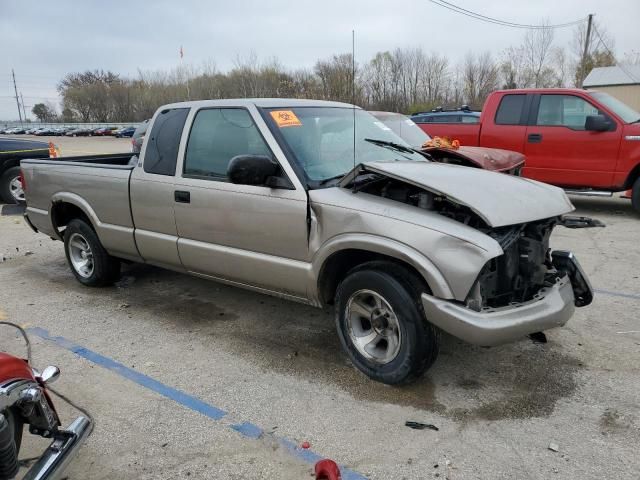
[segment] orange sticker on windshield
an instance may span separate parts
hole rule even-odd
[[[280,128],[294,126],[301,126],[302,124],[298,118],[293,111],[289,110],[283,110],[279,111],[271,111],[270,113],[272,117],[276,123]]]

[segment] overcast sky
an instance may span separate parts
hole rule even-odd
[[[139,68],[143,70],[169,69],[180,64],[179,49],[183,45],[185,62],[196,66],[211,60],[222,70],[230,68],[238,55],[247,56],[252,50],[263,60],[276,56],[286,67],[311,67],[317,59],[351,50],[351,29],[356,30],[356,61],[365,62],[376,52],[401,47],[420,47],[449,55],[452,63],[458,63],[468,51],[479,52],[489,50],[496,56],[506,47],[520,43],[525,31],[481,22],[450,11],[424,0],[245,0],[207,1],[180,0],[128,1],[57,1],[0,0],[0,119],[18,118],[10,69],[15,69],[19,93],[23,94],[28,113],[34,103],[48,100],[58,103],[55,84],[66,73],[100,68],[133,77]],[[573,21],[595,12],[597,21],[615,38],[615,54],[640,49],[640,0],[449,0],[462,7],[489,16],[517,23],[540,24],[544,18],[553,24]],[[569,47],[572,32],[570,28],[555,30],[555,45]]]

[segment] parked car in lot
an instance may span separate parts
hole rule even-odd
[[[419,112],[415,113],[410,117],[417,123],[434,123],[438,124],[443,123],[479,123],[480,111],[471,110],[469,106],[464,105],[456,109],[444,109],[442,106],[426,112]]]
[[[389,112],[372,111],[369,112],[397,135],[414,148],[429,154],[432,160],[439,162],[475,167],[519,176],[525,163],[525,156],[520,153],[506,150],[480,147],[461,146],[457,148],[449,148],[441,146],[428,146],[427,142],[432,139],[408,117],[399,113]]]
[[[456,124],[444,125],[418,124],[429,135],[446,135],[456,139],[466,135],[463,144],[514,150],[525,154],[527,160],[523,172],[524,176],[568,189],[575,193],[595,195],[609,195],[613,192],[632,190],[632,203],[635,210],[640,212],[640,113],[604,92],[575,89],[519,89],[493,92],[487,99],[478,124],[466,125]]]
[[[93,129],[85,128],[80,128],[71,129],[65,133],[65,136],[73,137],[84,136],[92,136],[93,132]]]
[[[57,131],[56,131],[52,128],[47,127],[43,127],[33,133],[33,135],[40,136],[55,136],[57,135]]]
[[[93,132],[94,135],[99,136],[113,136],[115,131],[119,127],[102,127],[95,129]]]
[[[120,128],[114,132],[114,136],[118,138],[133,137],[133,135],[136,129],[133,127],[128,127],[124,128]]]
[[[25,220],[36,230],[63,241],[68,263],[78,282],[88,286],[108,285],[118,278],[121,260],[144,262],[317,306],[334,304],[338,337],[354,365],[373,379],[390,384],[408,382],[420,376],[437,358],[439,329],[477,345],[495,345],[565,324],[576,308],[589,304],[594,293],[572,253],[549,248],[549,238],[555,226],[586,226],[594,222],[565,216],[574,208],[563,191],[550,185],[475,168],[431,162],[369,114],[344,103],[288,99],[243,99],[179,103],[163,106],[154,114],[141,155],[122,154],[22,161],[27,205]]]
[[[37,141],[21,139],[0,138],[0,200],[6,203],[12,204],[24,202],[24,192],[21,178],[20,177],[20,160],[26,158],[49,158],[50,155],[48,143]]]
[[[6,133],[11,134],[25,134],[26,132],[26,128],[22,127],[15,127],[6,131]]]
[[[471,145],[474,139],[473,135],[475,130],[472,128],[466,128],[466,126],[479,123],[481,112],[471,110],[468,106],[464,105],[458,109],[446,110],[440,107],[429,112],[420,112],[411,116],[411,119],[427,132],[427,126],[430,131],[433,125],[438,126],[434,128],[445,128],[451,124],[456,124],[457,129],[455,138],[459,140],[462,145]],[[439,134],[435,134],[432,136],[444,136]]]

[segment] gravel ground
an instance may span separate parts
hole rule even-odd
[[[228,412],[221,421],[212,420],[34,335],[36,367],[53,362],[63,370],[56,387],[92,412],[98,426],[66,473],[69,479],[265,478],[292,479],[310,478],[311,466],[279,445],[275,436],[296,442],[309,441],[313,450],[373,479],[549,479],[636,479],[640,470],[640,326],[636,312],[640,302],[640,219],[625,200],[573,198],[579,214],[592,215],[607,223],[606,229],[572,230],[557,228],[551,244],[574,251],[599,292],[591,306],[578,310],[566,327],[548,332],[548,344],[535,344],[529,339],[496,348],[477,348],[445,335],[439,360],[421,381],[409,387],[393,388],[374,383],[353,369],[340,350],[331,313],[144,265],[127,265],[117,286],[92,290],[77,283],[66,265],[61,243],[30,231],[19,216],[0,216],[0,307],[12,321],[32,327],[41,327]],[[65,154],[116,145],[113,138],[96,139],[57,139]],[[230,429],[231,424],[247,421],[267,432],[258,439],[247,438]],[[47,443],[26,436],[22,457],[34,456]],[[20,352],[20,344],[11,331],[0,331],[0,346]],[[434,424],[440,431],[410,429],[403,425],[407,419]],[[58,402],[65,424],[77,413]],[[547,449],[550,443],[558,444],[558,453]]]

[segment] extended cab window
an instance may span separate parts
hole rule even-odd
[[[439,115],[433,117],[432,123],[456,123],[460,122],[460,117],[457,115]]]
[[[225,180],[228,165],[231,159],[238,155],[252,154],[273,157],[270,151],[248,111],[240,108],[213,108],[200,110],[194,119],[185,154],[184,171],[185,175],[200,177],[212,177],[217,180]]]
[[[525,102],[526,95],[522,94],[507,94],[501,99],[495,118],[495,123],[502,125],[520,125],[523,110]]]
[[[460,118],[462,119],[462,123],[468,123],[475,124],[479,123],[479,117],[477,116],[468,115],[464,115]]]
[[[189,112],[189,108],[181,108],[162,111],[155,119],[150,134],[148,135],[143,167],[145,172],[149,173],[172,176],[175,174],[178,150],[186,118]]]
[[[572,95],[541,95],[537,118],[536,125],[543,126],[564,126],[576,130],[585,130],[585,125],[586,117],[592,115],[597,115],[600,113],[598,109],[582,98]]]

